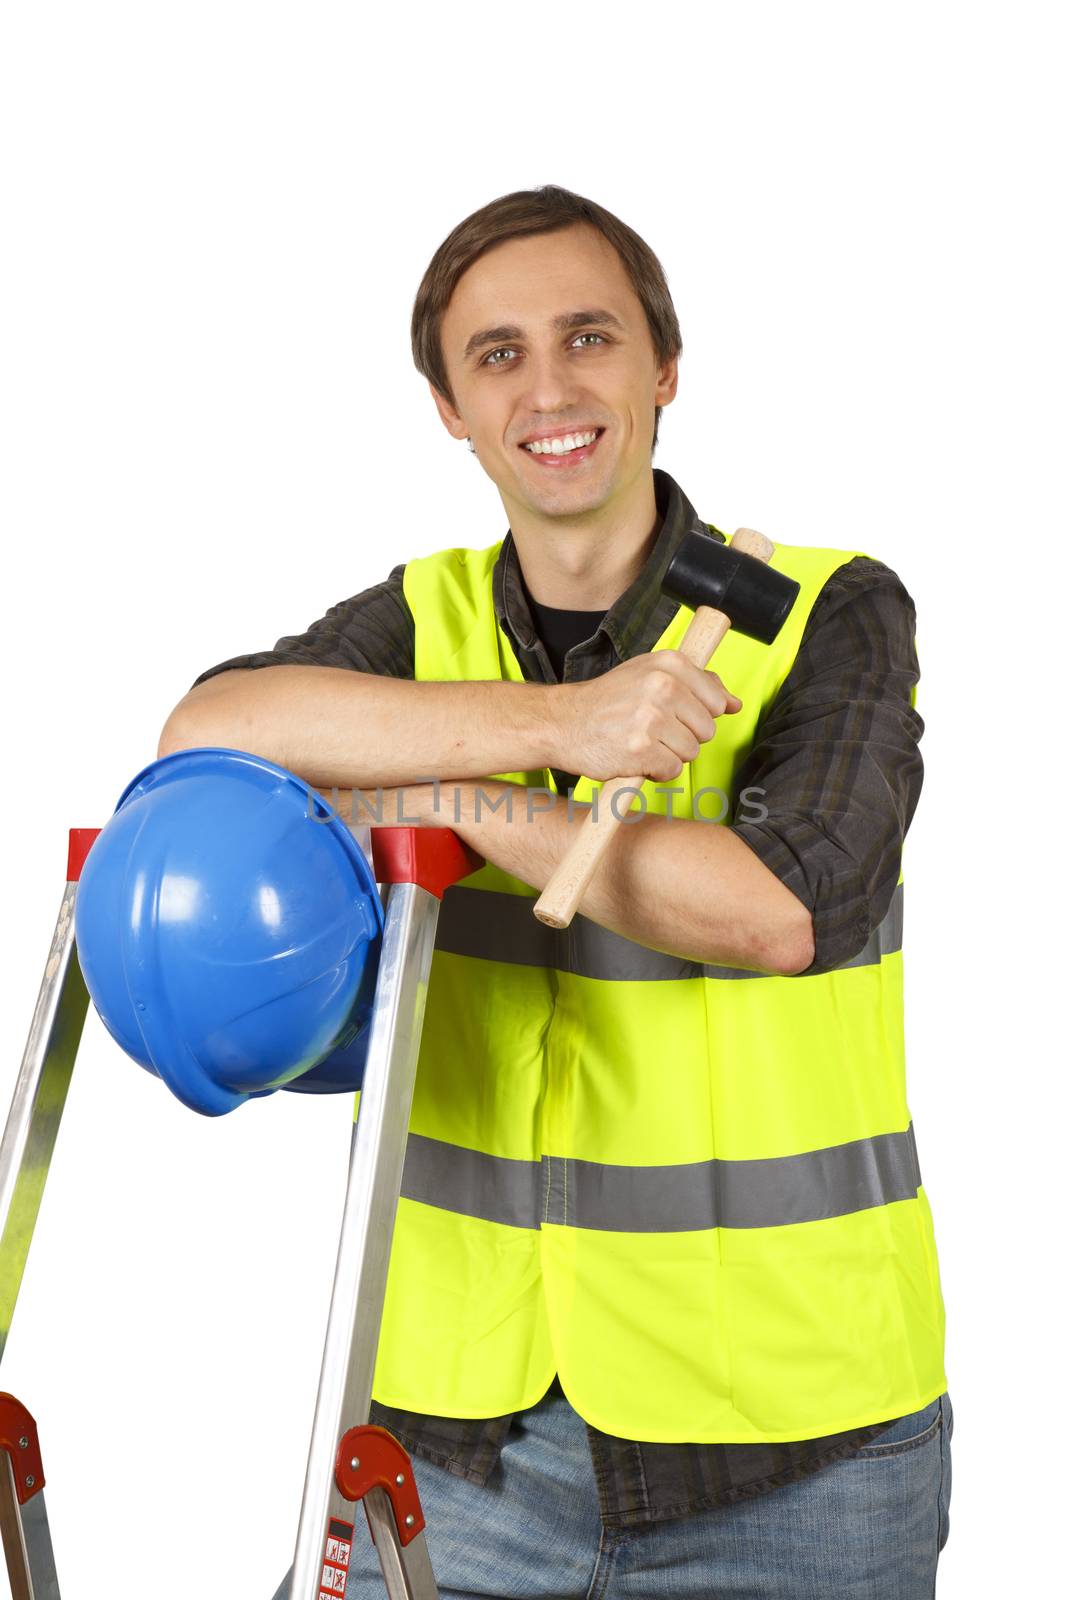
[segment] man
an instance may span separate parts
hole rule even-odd
[[[383,789],[387,814],[455,828],[487,862],[442,902],[371,1410],[416,1456],[430,1553],[443,1595],[927,1597],[948,1529],[951,1415],[943,1368],[943,1314],[932,1229],[903,1089],[900,859],[921,782],[912,601],[894,573],[865,553],[779,544],[772,562],[800,583],[799,599],[772,647],[729,632],[705,673],[677,653],[689,613],[660,594],[662,574],[687,529],[723,539],[652,460],[662,408],[674,399],[682,339],[660,263],[636,233],[593,202],[553,187],[504,196],[460,223],[434,254],[414,304],[412,346],[445,428],[471,448],[499,491],[510,527],[501,544],[416,558],[271,651],[233,658],[203,674],[166,723],[159,753],[201,743],[247,747],[295,771],[351,812],[351,789]],[[644,811],[618,831],[570,929],[552,934],[530,912],[604,779],[644,774]],[[354,1548],[348,1596],[380,1593],[378,1562],[367,1539]]]

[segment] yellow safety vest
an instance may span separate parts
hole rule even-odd
[[[621,937],[578,915],[569,930],[548,930],[531,915],[536,889],[488,864],[442,899],[373,1390],[380,1404],[468,1419],[534,1406],[557,1373],[574,1409],[602,1432],[648,1442],[751,1442],[811,1438],[912,1412],[944,1392],[944,1317],[931,1216],[921,1183],[905,1090],[901,936],[902,884],[862,953],[827,974],[776,976],[679,959]],[[681,795],[643,786],[647,810],[716,819],[759,721],[790,671],[811,607],[830,574],[859,552],[778,544],[771,564],[800,582],[800,596],[772,647],[729,631],[712,665],[743,702],[675,781]],[[451,549],[406,563],[403,588],[415,620],[416,679],[524,681],[520,665],[495,616],[491,578],[500,543],[483,550]],[[693,613],[681,606],[654,648],[677,648]],[[494,776],[553,789],[552,773],[536,770]],[[588,800],[599,786],[582,776],[575,798]]]

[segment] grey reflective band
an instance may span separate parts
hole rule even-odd
[[[538,1162],[497,1157],[410,1132],[407,1145],[400,1196],[468,1216],[520,1228],[539,1228],[543,1209],[541,1194],[545,1159]]]
[[[444,892],[434,948],[451,954],[506,963],[542,967],[594,979],[622,981],[658,981],[699,978],[720,979],[760,979],[774,975],[752,970],[706,964],[660,952],[617,934],[578,914],[568,929],[551,929],[533,917],[533,898],[454,885]],[[902,949],[903,884],[898,882],[887,913],[858,954],[834,970],[878,964],[884,955]],[[803,974],[789,982],[803,981]]]
[[[409,1135],[401,1196],[466,1216],[514,1227],[537,1230],[544,1223],[594,1230],[639,1233],[775,1227],[828,1219],[915,1197],[921,1182],[912,1125],[906,1129],[791,1156],[749,1160],[712,1159],[704,1162],[651,1166],[627,1166],[545,1155],[538,1162],[497,1157],[413,1133]]]

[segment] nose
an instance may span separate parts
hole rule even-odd
[[[568,362],[566,353],[556,348],[544,350],[529,349],[524,364],[524,387],[520,403],[528,413],[552,416],[575,406],[580,390],[576,375]]]

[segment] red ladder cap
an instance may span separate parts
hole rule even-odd
[[[67,882],[79,882],[86,858],[94,842],[102,830],[98,828],[71,828],[69,832]]]
[[[373,860],[376,880],[379,884],[414,883],[426,889],[440,899],[447,887],[477,871],[485,861],[451,830],[432,827],[372,827],[371,834]]]

